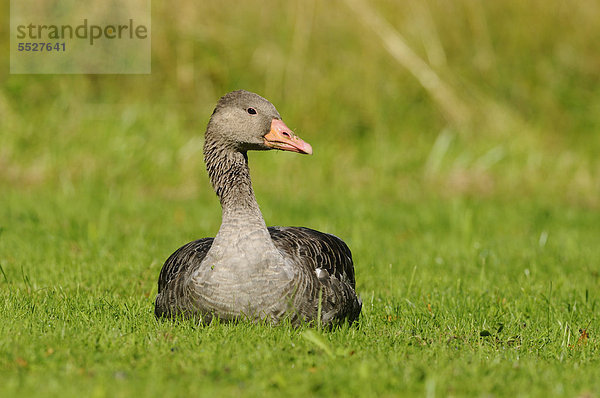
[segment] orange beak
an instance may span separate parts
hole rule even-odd
[[[271,148],[276,149],[295,152],[303,154],[311,154],[313,153],[311,145],[305,142],[294,134],[291,129],[288,128],[284,122],[278,119],[272,119],[270,132],[264,136],[264,141],[265,145]]]

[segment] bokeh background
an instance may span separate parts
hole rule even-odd
[[[153,2],[152,74],[147,76],[108,75],[58,76],[8,75],[6,58],[2,64],[2,182],[33,186],[51,185],[97,178],[110,185],[118,182],[119,168],[140,170],[139,180],[130,184],[148,185],[158,190],[165,183],[190,191],[199,179],[189,181],[189,175],[201,174],[193,138],[201,135],[216,99],[231,89],[246,88],[270,98],[297,132],[314,144],[317,154],[331,158],[339,174],[334,182],[351,189],[367,184],[373,194],[389,188],[378,182],[382,174],[398,179],[396,188],[406,186],[410,196],[428,193],[488,195],[555,194],[576,203],[595,204],[598,196],[598,131],[600,112],[598,89],[600,57],[596,43],[600,5],[594,1],[579,1],[576,7],[563,2],[517,1],[484,2],[467,0],[450,3],[433,1],[368,2],[365,7],[385,20],[395,35],[425,63],[407,69],[370,25],[361,2],[272,1],[268,6],[255,2]],[[424,88],[416,74],[432,69],[452,94],[449,104],[437,99],[440,87]],[[437,154],[431,151],[438,138],[445,143]],[[2,57],[8,56],[7,40],[2,41]],[[6,38],[8,22],[1,27]]]

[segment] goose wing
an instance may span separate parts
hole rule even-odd
[[[205,238],[193,241],[183,246],[173,253],[165,262],[161,270],[158,283],[158,293],[160,294],[167,286],[183,276],[188,268],[201,263],[212,245],[214,238]]]
[[[303,227],[269,227],[268,229],[275,246],[297,262],[309,267],[313,270],[321,269],[327,271],[331,276],[335,276],[338,280],[346,282],[354,289],[355,283],[354,267],[351,252],[347,245],[339,238],[331,234],[324,233],[311,229]]]

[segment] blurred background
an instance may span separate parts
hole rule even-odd
[[[218,97],[239,87],[256,92],[274,102],[286,123],[315,149],[312,157],[270,152],[250,155],[254,186],[268,225],[304,225],[338,234],[358,248],[358,256],[367,259],[372,249],[386,253],[415,233],[436,225],[451,234],[470,217],[468,208],[482,202],[509,209],[516,202],[535,213],[537,207],[574,208],[596,214],[600,205],[600,50],[600,2],[593,0],[573,2],[532,0],[386,1],[339,0],[331,1],[157,1],[152,1],[152,73],[148,75],[9,75],[8,2],[3,2],[0,50],[0,189],[7,219],[49,218],[73,236],[68,246],[74,262],[81,263],[82,247],[97,245],[110,259],[138,244],[141,251],[151,243],[161,246],[146,259],[132,258],[147,267],[141,285],[153,281],[168,250],[187,240],[216,233],[220,220],[219,206],[206,177],[202,156],[203,132]],[[134,233],[141,237],[122,248],[118,242]],[[381,264],[398,262],[397,254],[382,255]],[[366,286],[374,288],[379,282],[365,278]],[[378,243],[381,234],[393,238]]]

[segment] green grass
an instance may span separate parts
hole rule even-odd
[[[469,118],[459,123],[445,116],[443,109],[387,51],[377,36],[361,23],[345,2],[276,2],[267,10],[254,2],[182,3],[179,8],[153,3],[153,73],[149,76],[20,76],[7,74],[8,41],[1,41],[0,142],[0,396],[240,396],[599,396],[600,306],[600,82],[595,38],[600,36],[600,8],[591,0],[567,10],[562,2],[464,1],[450,5],[433,2],[383,3],[374,5],[463,102]],[[341,236],[352,248],[363,309],[358,325],[331,330],[247,324],[198,326],[191,322],[158,322],[152,312],[161,263],[184,242],[216,233],[221,215],[202,163],[202,134],[217,97],[234,88],[252,89],[274,101],[287,124],[316,149],[313,157],[277,152],[249,154],[255,190],[268,225],[304,225]]]
[[[600,218],[584,211],[522,204],[478,203],[463,200],[405,204],[393,216],[373,210],[371,230],[341,222],[335,232],[343,232],[355,253],[360,293],[365,305],[359,325],[328,332],[247,324],[198,327],[191,322],[157,322],[151,314],[159,263],[175,246],[197,235],[194,219],[209,217],[210,209],[200,210],[193,200],[178,201],[124,197],[114,193],[98,194],[88,203],[72,203],[73,196],[6,195],[3,200],[2,264],[6,277],[2,290],[1,344],[2,395],[74,395],[125,396],[140,392],[147,395],[213,393],[226,394],[338,394],[392,395],[400,393],[420,395],[433,388],[440,395],[537,395],[545,394],[570,396],[598,390],[598,293],[597,250],[592,248]],[[332,205],[322,215],[309,217],[317,225],[343,219],[343,211]],[[178,229],[174,216],[185,207],[191,211]],[[579,343],[580,329],[587,329],[591,338]],[[542,232],[547,232],[547,241],[539,240]],[[75,197],[92,197],[92,191]]]

